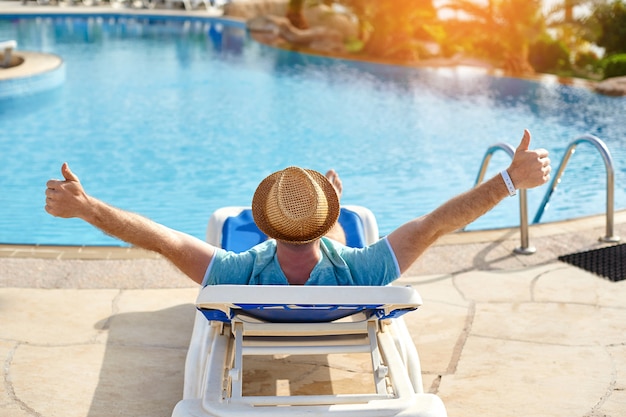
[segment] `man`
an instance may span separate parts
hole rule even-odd
[[[270,175],[261,182],[253,197],[252,209],[256,225],[272,239],[261,244],[242,254],[230,253],[184,233],[166,227],[139,215],[115,208],[87,194],[66,163],[62,167],[63,180],[50,180],[47,184],[45,210],[52,215],[65,218],[78,217],[107,233],[130,244],[159,253],[168,259],[195,282],[205,285],[220,284],[368,285],[384,285],[396,279],[432,244],[441,236],[464,227],[491,209],[507,196],[514,195],[516,189],[537,187],[548,181],[551,169],[546,149],[529,150],[530,134],[526,129],[509,168],[482,184],[448,201],[430,213],[404,224],[376,243],[361,249],[347,248],[326,235],[342,236],[338,226],[340,180],[333,171],[329,171],[328,178],[318,172],[295,167],[291,167]]]

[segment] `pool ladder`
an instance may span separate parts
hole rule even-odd
[[[587,134],[576,139],[570,143],[556,173],[553,177],[549,187],[533,220],[533,224],[539,223],[552,195],[560,181],[567,164],[570,158],[580,143],[586,142],[591,144],[598,150],[602,157],[606,168],[606,228],[605,235],[599,239],[605,242],[619,242],[620,238],[614,235],[614,170],[612,157],[605,143],[597,137]],[[529,245],[528,220],[527,197],[527,190],[522,188],[519,192],[520,222],[520,235],[521,243],[520,247],[514,249],[514,253],[528,255],[535,253],[536,249]],[[475,184],[475,187],[483,181],[489,163],[494,153],[499,150],[504,150],[512,159],[515,153],[515,149],[507,143],[496,143],[488,148],[483,159]]]

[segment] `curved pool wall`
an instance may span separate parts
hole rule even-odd
[[[7,100],[13,98],[17,98],[44,92],[60,87],[65,81],[65,67],[62,60],[58,59],[59,63],[52,68],[39,71],[35,73],[23,76],[18,76],[7,78],[0,78],[0,100]],[[15,67],[10,70],[18,71],[22,68]],[[31,56],[24,56],[28,60]]]
[[[0,203],[0,243],[101,245],[121,244],[78,220],[53,219],[43,211],[45,181],[58,176],[61,163],[67,160],[92,194],[120,207],[138,212],[169,226],[203,238],[208,217],[215,209],[227,205],[248,205],[257,183],[267,174],[291,164],[322,170],[332,167],[342,173],[345,203],[365,205],[374,211],[383,234],[414,217],[430,211],[446,199],[472,187],[484,152],[495,142],[507,142],[515,146],[527,126],[533,134],[533,146],[548,148],[556,167],[570,141],[583,134],[592,133],[606,142],[616,163],[615,208],[626,207],[625,180],[626,99],[601,96],[583,88],[560,84],[554,78],[540,81],[488,76],[483,72],[466,68],[425,69],[329,59],[265,47],[249,39],[241,22],[194,16],[169,17],[109,13],[85,16],[64,15],[0,17],[0,38],[17,38],[19,48],[57,54],[65,60],[66,82],[51,91],[0,100],[0,127],[12,134],[0,136],[0,149],[5,163],[0,166],[4,191]],[[604,167],[599,154],[581,144],[542,219],[547,222],[603,212],[605,208]],[[518,200],[513,197],[470,226],[469,230],[515,226],[519,223]],[[529,213],[532,218],[547,188],[529,190]],[[487,175],[494,175],[511,160],[502,153],[494,155]]]

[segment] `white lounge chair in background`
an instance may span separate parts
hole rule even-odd
[[[173,410],[172,417],[205,416],[293,416],[370,417],[405,416],[446,417],[446,409],[437,395],[423,392],[420,361],[413,342],[401,316],[419,307],[423,301],[412,287],[310,286],[253,286],[219,285],[202,288],[196,303],[198,309],[186,362],[183,398]],[[245,369],[245,357],[252,355],[266,357],[271,361],[274,355],[325,355],[359,353],[368,355],[371,366],[371,392],[339,393],[304,395],[256,395],[245,390],[246,376],[255,370]],[[214,212],[207,229],[207,240],[213,244],[237,251],[245,250],[266,238],[253,223],[250,208],[228,207]],[[378,239],[378,231],[374,216],[369,210],[359,206],[343,206],[340,218],[350,245],[364,246]]]
[[[211,14],[223,14],[224,5],[229,2],[226,0],[165,0],[166,7],[171,7],[172,3],[182,2],[186,10],[193,10],[199,7],[200,4],[204,4],[207,11],[214,12]]]

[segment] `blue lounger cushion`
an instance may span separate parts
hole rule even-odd
[[[228,217],[224,222],[222,230],[222,235],[221,248],[239,253],[245,251],[267,239],[266,235],[260,231],[254,222],[251,209],[244,209],[236,216]],[[346,245],[352,247],[364,247],[366,243],[364,227],[358,214],[349,209],[342,207],[340,213],[339,222],[343,228],[346,235]]]

